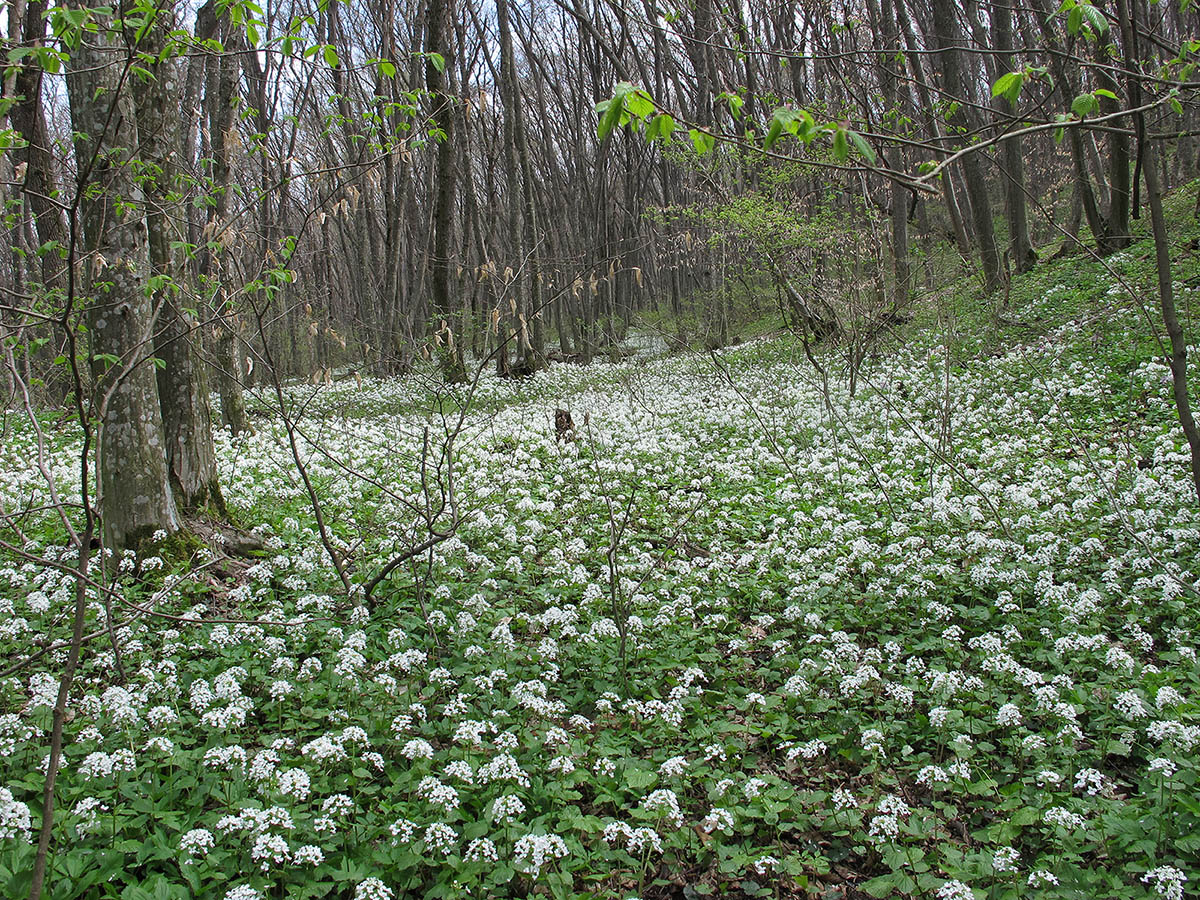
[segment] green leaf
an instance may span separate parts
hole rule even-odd
[[[618,125],[625,110],[626,96],[634,90],[629,82],[620,82],[615,86],[613,96],[608,100],[599,102],[596,108],[601,117],[598,127],[598,135],[601,140],[607,138],[614,128]]]
[[[876,164],[877,158],[874,150],[863,136],[855,131],[848,131],[847,133],[859,152],[867,161],[872,166]]]
[[[1098,104],[1095,96],[1090,93],[1084,93],[1077,96],[1072,103],[1071,108],[1072,113],[1080,118],[1084,118],[1095,110]]]
[[[1101,88],[1093,91],[1093,95],[1097,97],[1102,97],[1116,101],[1118,98],[1116,94],[1110,90]]]
[[[1082,27],[1083,21],[1083,14],[1081,10],[1078,6],[1074,6],[1069,12],[1067,18],[1067,24],[1068,32],[1073,35],[1077,35]]]
[[[652,122],[658,126],[658,136],[662,138],[665,142],[669,142],[676,128],[675,120],[669,114],[661,113]]]
[[[764,149],[770,151],[783,132],[783,127],[778,117],[775,117],[772,121],[764,141]]]
[[[1109,25],[1107,20],[1101,11],[1096,7],[1090,3],[1082,3],[1077,7],[1081,12],[1083,17],[1089,29],[1097,35],[1107,33]]]
[[[644,120],[653,115],[655,111],[655,107],[648,93],[643,90],[637,89],[628,94],[625,105],[626,111],[633,117]]]
[[[833,138],[833,152],[836,159],[840,161],[844,161],[848,158],[849,152],[849,141],[847,135],[847,131],[843,128],[839,127],[834,133]]]
[[[715,138],[709,133],[694,128],[689,131],[689,135],[696,153],[702,156],[710,153],[715,145]]]
[[[894,892],[896,886],[891,875],[884,875],[872,879],[859,886],[871,896],[877,898],[883,898],[888,896]]]
[[[323,56],[326,64],[332,68],[337,68],[339,65],[339,59],[335,48],[331,45],[326,45],[323,50]]]
[[[1023,86],[1025,78],[1024,72],[1015,71],[1006,73],[996,80],[992,87],[992,97],[1002,96],[1012,104],[1016,104]]]

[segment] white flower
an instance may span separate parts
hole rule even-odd
[[[262,900],[262,895],[256,890],[248,885],[239,885],[229,890],[224,896],[224,900]]]
[[[1049,825],[1061,827],[1067,830],[1072,830],[1081,827],[1085,824],[1085,820],[1082,816],[1060,807],[1053,807],[1044,813],[1043,819]]]
[[[78,802],[71,813],[81,820],[77,826],[80,833],[94,833],[101,829],[100,814],[109,811],[110,807],[94,797],[86,797]]]
[[[1007,703],[1000,707],[997,713],[996,722],[999,726],[1010,727],[1020,725],[1022,720],[1021,714],[1019,709],[1015,704]]]
[[[675,777],[682,776],[688,765],[687,760],[682,756],[675,756],[670,758],[660,765],[659,770],[660,774],[666,777]]]
[[[517,868],[537,878],[541,869],[549,860],[565,857],[569,851],[562,838],[555,834],[539,835],[529,834],[518,839],[514,848],[514,860]]]
[[[1181,705],[1184,701],[1182,695],[1174,688],[1170,686],[1162,686],[1157,691],[1155,697],[1155,705],[1157,709],[1161,710],[1167,707],[1171,707]]]
[[[870,728],[863,731],[860,738],[860,742],[863,750],[869,753],[877,753],[882,756],[886,756],[883,746],[884,736],[882,732],[878,729]]]
[[[856,798],[848,791],[839,787],[832,792],[831,799],[835,809],[839,811],[848,808],[857,808],[859,804]]]
[[[498,855],[495,845],[490,839],[484,838],[477,838],[470,842],[463,857],[468,861],[494,862],[498,860]]]
[[[1113,705],[1117,712],[1129,720],[1133,721],[1150,716],[1149,712],[1139,695],[1133,691],[1127,691],[1119,694],[1115,697]]]
[[[936,897],[940,900],[974,900],[975,896],[970,887],[963,882],[956,880],[952,880],[944,883],[936,892]]]
[[[392,900],[394,893],[379,878],[369,877],[358,884],[355,889],[354,900]]]
[[[304,769],[292,768],[278,774],[278,789],[283,795],[292,797],[300,801],[307,799],[311,791],[311,782],[310,777]]]
[[[718,830],[727,833],[732,833],[734,825],[734,819],[732,815],[728,810],[718,807],[713,807],[705,818],[701,824],[702,830],[708,833]]]
[[[440,852],[447,856],[454,852],[457,844],[458,836],[454,829],[444,823],[433,823],[425,830],[424,841],[428,850]]]
[[[315,867],[321,864],[324,860],[324,853],[320,847],[313,845],[306,845],[297,849],[293,855],[293,862],[298,865],[310,865]]]
[[[992,863],[993,870],[998,873],[1013,872],[1017,872],[1017,861],[1019,858],[1019,852],[1014,848],[1010,846],[998,848],[993,854]]]
[[[1160,866],[1147,872],[1141,879],[1144,883],[1153,884],[1155,892],[1168,900],[1182,900],[1184,883],[1188,880],[1186,876],[1180,869],[1170,866]]]
[[[1150,760],[1148,769],[1151,774],[1156,774],[1166,779],[1170,779],[1176,772],[1178,767],[1172,760],[1161,757]]]
[[[322,812],[330,816],[345,816],[353,810],[353,802],[350,797],[344,794],[335,794],[325,799],[322,804]]]
[[[645,827],[640,827],[629,831],[626,848],[630,855],[636,856],[646,851],[651,851],[660,855],[663,851],[660,836],[653,828]]]
[[[393,844],[410,843],[418,827],[416,823],[403,818],[395,821],[389,826],[389,830],[393,837]]]
[[[1036,870],[1030,874],[1027,880],[1028,885],[1034,887],[1041,887],[1047,885],[1059,885],[1059,879],[1047,870]]]
[[[31,815],[28,805],[16,800],[9,788],[0,788],[0,840],[15,838],[21,834],[26,842],[31,839]]]
[[[1101,793],[1104,789],[1107,781],[1104,775],[1096,769],[1084,768],[1077,773],[1074,784],[1075,790],[1083,790],[1090,796],[1095,796]]]
[[[753,799],[758,797],[761,793],[763,789],[767,787],[768,783],[764,780],[760,778],[752,778],[747,781],[743,788],[744,794],[747,799]]]
[[[525,812],[526,807],[519,797],[514,794],[508,794],[496,798],[491,805],[489,816],[494,822],[502,822],[510,824],[516,821],[517,817]]]
[[[429,742],[422,739],[415,739],[407,742],[403,747],[401,751],[403,756],[411,761],[420,758],[432,758],[433,754],[433,749]]]
[[[869,825],[868,836],[881,840],[886,840],[898,835],[899,831],[899,823],[897,817],[893,815],[880,815],[873,817]]]
[[[257,836],[251,850],[251,859],[259,861],[261,870],[265,872],[269,870],[272,865],[278,865],[288,862],[290,858],[290,851],[286,840],[282,836],[270,833],[264,833]]]
[[[675,792],[669,789],[659,789],[652,792],[643,802],[643,808],[648,812],[657,812],[663,816],[677,828],[682,826],[683,818]]]
[[[186,862],[192,862],[193,858],[204,857],[215,845],[215,839],[209,830],[200,828],[190,830],[184,834],[180,841],[180,849],[190,857]]]

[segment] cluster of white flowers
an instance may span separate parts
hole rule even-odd
[[[683,821],[683,815],[680,809],[678,797],[674,791],[669,789],[656,789],[642,801],[642,808],[648,813],[655,814],[671,824],[677,828],[682,827]]]
[[[354,900],[393,900],[394,892],[378,878],[370,877],[358,883],[354,893]]]
[[[28,842],[31,836],[31,816],[29,807],[26,803],[16,800],[10,789],[6,788],[0,788],[0,840],[20,837]]]
[[[537,878],[544,866],[550,861],[568,856],[569,851],[565,842],[560,836],[553,834],[527,834],[518,839],[514,847],[514,861],[517,868]]]
[[[1159,866],[1149,871],[1142,877],[1142,881],[1153,885],[1156,894],[1163,897],[1167,900],[1183,900],[1183,886],[1188,880],[1184,872],[1173,866]]]

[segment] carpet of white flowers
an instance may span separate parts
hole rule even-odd
[[[48,896],[133,898],[684,897],[1182,898],[1200,882],[1200,673],[1196,653],[1200,522],[1163,365],[1109,312],[1103,291],[1073,319],[995,354],[917,341],[871,361],[853,399],[836,376],[827,405],[811,367],[791,343],[762,341],[721,354],[638,358],[586,368],[559,366],[519,384],[484,378],[453,449],[457,534],[393,572],[370,608],[349,603],[320,540],[278,418],[256,418],[256,434],[220,446],[221,481],[233,516],[265,540],[268,552],[220,579],[221,562],[201,547],[190,559],[129,558],[117,587],[129,601],[204,624],[167,620],[114,604],[123,683],[107,636],[89,640],[70,709]],[[438,501],[436,453],[463,397],[410,382],[347,382],[292,391],[308,470],[358,585],[423,536],[428,500]],[[60,652],[0,682],[0,897],[28,893]],[[0,667],[22,661],[45,635],[64,636],[73,588],[68,574],[12,559],[0,571]],[[32,435],[18,424],[7,433],[1,489],[9,510],[45,500]],[[75,466],[68,440],[46,460],[69,496]],[[1055,309],[1074,288],[1049,284],[1025,316]],[[571,410],[578,439],[556,441],[554,408]],[[48,539],[26,549],[56,560],[65,551]],[[104,630],[104,605],[95,599],[88,631]]]

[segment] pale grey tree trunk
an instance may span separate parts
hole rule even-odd
[[[225,49],[216,66],[216,85],[209,85],[208,110],[212,160],[212,179],[215,191],[215,203],[211,210],[207,226],[210,243],[216,242],[217,249],[208,249],[206,275],[214,292],[212,302],[215,332],[211,346],[218,393],[220,397],[222,422],[235,437],[250,430],[242,389],[243,367],[239,350],[240,321],[226,283],[229,234],[230,197],[232,189],[232,130],[235,126],[233,105],[237,88],[238,63],[235,53],[242,49],[237,27],[226,23],[222,36]]]
[[[156,19],[141,42],[141,49],[161,59],[146,65],[153,77],[132,80],[142,160],[155,164],[143,184],[147,195],[146,219],[151,270],[155,276],[170,278],[152,295],[159,310],[155,354],[163,363],[157,376],[165,439],[169,478],[181,508],[191,510],[210,504],[223,507],[216,470],[211,427],[211,411],[205,370],[198,352],[199,332],[193,315],[184,312],[177,283],[181,270],[170,244],[187,238],[173,223],[181,220],[164,209],[179,169],[178,157],[184,146],[182,125],[192,127],[188,116],[180,117],[177,110],[182,88],[179,67],[173,53],[164,54],[168,33],[176,27],[173,4],[169,0],[159,8]]]
[[[152,356],[153,308],[144,288],[150,272],[143,194],[129,160],[140,143],[129,85],[126,49],[102,18],[98,34],[87,35],[71,56],[66,82],[82,193],[79,210],[84,250],[79,266],[85,290],[96,395],[100,398],[97,461],[101,513],[106,544],[114,549],[133,546],[157,530],[176,531],[181,523],[169,483],[159,399]]]

